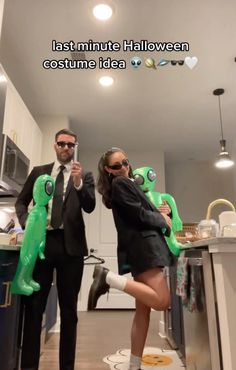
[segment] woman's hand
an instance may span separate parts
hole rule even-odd
[[[167,202],[165,200],[162,205],[158,207],[159,212],[165,214],[169,215],[171,212],[171,210]]]
[[[171,218],[165,213],[160,212],[162,213],[161,214],[164,218],[168,226],[171,228],[172,224]]]

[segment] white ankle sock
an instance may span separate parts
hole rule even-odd
[[[122,275],[119,275],[114,273],[110,271],[109,271],[106,276],[106,280],[107,284],[109,284],[111,288],[114,288],[119,290],[124,291],[125,286],[126,284],[127,278]]]
[[[141,362],[142,358],[140,357],[134,356],[136,355],[131,354],[130,357],[130,361],[129,370],[139,370],[141,365]]]

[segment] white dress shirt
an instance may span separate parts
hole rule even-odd
[[[72,162],[70,162],[66,164],[63,164],[65,167],[64,171],[63,169],[64,179],[63,198],[64,201],[65,195],[65,194],[69,180],[71,171]],[[52,169],[51,176],[55,181],[57,176],[60,171],[60,166],[62,165],[57,159],[54,164]],[[48,205],[48,209],[47,224],[49,226],[46,228],[51,230],[53,229],[50,224],[52,207],[53,198],[49,201]],[[81,190],[83,183],[82,179],[81,178],[81,182],[78,188],[74,186],[77,191]],[[63,228],[63,224],[62,226],[59,228]]]

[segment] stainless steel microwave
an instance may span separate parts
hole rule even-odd
[[[2,150],[1,152],[2,156],[1,160],[0,177],[0,196],[17,196],[21,190],[27,178],[29,170],[30,161],[11,139],[6,135],[2,135]]]

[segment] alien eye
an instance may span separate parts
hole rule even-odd
[[[45,191],[47,195],[51,195],[53,191],[53,185],[51,181],[47,181],[45,184]]]
[[[155,181],[157,176],[156,177],[156,173],[152,170],[149,170],[147,176],[147,178],[151,181]]]
[[[133,59],[131,62],[132,65],[135,65],[135,61]]]
[[[141,61],[139,59],[137,62],[138,65],[141,65]]]
[[[136,174],[138,175],[134,175],[134,178],[137,185],[143,185],[144,184],[144,180],[143,176]]]

